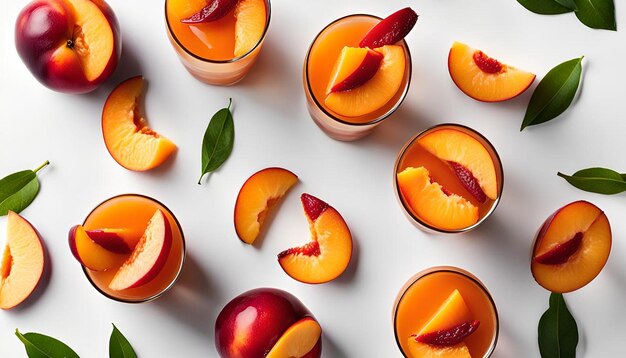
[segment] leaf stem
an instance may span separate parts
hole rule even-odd
[[[40,170],[46,166],[50,164],[50,163],[47,159],[44,163],[32,171],[34,171],[36,173]]]
[[[229,98],[229,103],[227,108],[230,112],[230,108],[232,103],[232,98]]]

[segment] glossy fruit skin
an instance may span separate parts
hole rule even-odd
[[[105,81],[114,71],[117,66],[121,53],[121,41],[118,21],[114,13],[105,1],[94,1],[108,21],[114,36],[114,52],[101,75],[92,81],[87,79],[76,56],[66,57],[66,61],[54,62],[52,56],[61,46],[72,52],[67,43],[72,39],[75,23],[75,17],[70,6],[62,0],[35,0],[27,5],[19,14],[15,26],[15,43],[18,54],[28,69],[38,81],[48,88],[59,92],[79,94],[92,91]]]
[[[396,12],[384,19],[367,33],[361,41],[359,46],[372,48],[381,47],[387,45],[392,45],[403,39],[412,29],[417,22],[418,16],[409,6]]]
[[[211,0],[206,6],[196,13],[190,17],[182,20],[180,22],[192,24],[216,21],[220,19],[233,9],[236,4],[237,4],[238,0]]]
[[[373,77],[376,73],[384,56],[382,54],[375,51],[369,51],[357,69],[342,81],[338,83],[331,88],[331,92],[336,92],[347,91],[362,85]]]

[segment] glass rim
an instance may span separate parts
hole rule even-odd
[[[173,218],[181,234],[182,246],[182,255],[180,264],[176,275],[174,278],[166,287],[155,294],[143,299],[128,299],[116,297],[104,291],[96,284],[92,280],[88,273],[88,269],[83,265],[81,265],[83,272],[92,286],[100,293],[104,296],[115,301],[124,303],[137,304],[153,301],[160,297],[165,293],[170,290],[179,279],[183,269],[186,256],[186,244],[184,234],[180,223],[172,211],[165,205],[161,202],[147,195],[132,193],[127,193],[125,194],[119,194],[104,200],[94,207],[85,218],[82,224],[83,225],[95,210],[104,204],[115,199],[128,196],[144,198],[154,202],[162,206]]]
[[[252,48],[244,54],[230,59],[224,60],[215,60],[206,58],[195,54],[186,47],[183,44],[178,38],[175,33],[171,28],[169,19],[167,13],[167,4],[169,0],[165,0],[164,4],[165,16],[167,30],[170,36],[179,47],[187,54],[200,61],[208,63],[220,64],[224,64],[233,63],[243,59],[247,57],[253,53],[260,45],[264,40],[266,36],[269,26],[271,17],[271,5],[270,0],[264,0],[266,4],[267,13],[265,26],[263,32],[261,36]]]
[[[397,198],[400,202],[405,212],[412,220],[423,228],[439,233],[450,234],[462,233],[470,231],[476,228],[492,215],[499,203],[501,199],[504,187],[504,171],[501,159],[497,151],[491,142],[483,135],[477,131],[465,125],[454,123],[442,123],[430,127],[421,131],[409,139],[401,149],[396,159],[394,166],[394,188]],[[408,206],[400,190],[397,178],[398,171],[400,162],[404,157],[409,148],[415,143],[415,141],[427,133],[445,127],[457,127],[470,132],[478,137],[483,141],[482,145],[487,145],[493,154],[493,158],[497,162],[496,175],[500,174],[500,182],[498,186],[498,191],[497,196],[488,212],[475,223],[465,228],[459,229],[441,229],[425,221],[415,214]]]
[[[380,116],[368,122],[360,123],[349,122],[337,117],[337,116],[323,107],[315,96],[312,90],[309,79],[309,71],[308,69],[309,59],[313,46],[323,32],[333,25],[341,21],[351,17],[369,17],[381,20],[383,19],[379,16],[368,14],[351,14],[339,18],[326,25],[315,37],[308,48],[304,64],[304,69],[306,84],[306,88],[317,108],[321,110],[328,117],[335,121],[345,125],[358,127],[363,126],[367,126],[379,123],[393,114],[398,109],[405,99],[408,93],[410,86],[412,74],[412,59],[408,44],[404,39],[401,41],[405,54],[408,59],[408,71],[406,83],[399,99],[389,110]]]
[[[478,277],[466,270],[455,266],[445,266],[434,266],[420,271],[408,279],[402,287],[399,292],[394,303],[392,321],[394,333],[394,337],[397,346],[404,357],[407,357],[400,344],[395,323],[397,318],[399,305],[405,295],[413,284],[425,277],[432,274],[446,272],[461,275],[475,283],[485,294],[489,300],[494,312],[495,324],[495,333],[489,349],[483,357],[489,357],[494,353],[499,336],[499,328],[500,322],[497,307],[495,301],[487,288]]]

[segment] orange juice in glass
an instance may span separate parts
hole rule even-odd
[[[185,254],[185,243],[182,229],[174,215],[167,207],[152,198],[135,194],[125,194],[108,199],[94,208],[84,221],[83,225],[74,227],[70,233],[70,246],[74,255],[83,265],[83,270],[90,283],[103,295],[114,300],[129,303],[138,303],[150,301],[159,297],[173,286],[182,270]]]
[[[216,85],[232,85],[241,80],[250,70],[261,50],[270,21],[270,0],[165,0],[165,14],[168,36],[181,61],[190,73],[201,81]]]
[[[498,336],[499,324],[496,306],[488,290],[474,275],[458,267],[432,267],[417,274],[407,281],[397,296],[393,310],[393,326],[397,345],[404,356],[412,358],[429,357],[453,357],[480,358],[489,357],[494,351]]]
[[[326,26],[314,39],[305,58],[303,69],[303,82],[308,111],[315,122],[326,134],[335,139],[349,141],[364,137],[385,119],[396,111],[408,93],[411,75],[411,56],[407,43],[403,38],[416,22],[417,16],[411,9],[405,8],[384,19],[375,16],[362,14],[350,15],[339,19]],[[405,29],[401,37],[388,36],[385,29],[399,26]]]
[[[495,149],[487,139],[472,129],[458,124],[443,124],[432,127],[418,134],[408,141],[398,155],[394,169],[394,185],[397,196],[405,212],[411,221],[419,228],[429,231],[445,233],[457,233],[469,231],[482,223],[495,209],[502,194],[504,173],[500,159]]]

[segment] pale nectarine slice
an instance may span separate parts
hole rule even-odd
[[[440,184],[431,181],[430,175],[427,169],[423,167],[414,168],[410,166],[397,174],[397,184],[404,201],[416,215],[430,225],[440,229],[449,230],[459,230],[467,228],[478,222],[479,218],[479,212],[478,208],[461,196],[448,192]]]
[[[172,243],[172,233],[169,221],[163,212],[159,209],[155,213],[150,220],[144,233],[130,257],[125,261],[109,284],[109,288],[116,291],[120,291],[125,289],[138,287],[147,283],[156,277],[165,265],[171,249]]]
[[[261,39],[265,30],[267,18],[267,10],[265,4],[265,0],[239,0],[235,9],[235,40],[234,55],[236,58],[244,55],[253,49]]]
[[[531,85],[535,78],[534,74],[520,70],[489,57],[481,51],[477,50],[459,42],[455,42],[449,52],[448,67],[452,79],[459,89],[470,97],[480,101],[491,102],[498,102],[513,98],[521,94]]]
[[[360,86],[344,92],[335,92],[328,94],[324,101],[325,105],[334,112],[343,116],[356,117],[368,114],[381,108],[394,97],[402,85],[405,71],[406,61],[403,47],[398,45],[388,45],[374,50],[382,54],[383,58],[377,71],[369,80]],[[363,48],[358,51],[354,50],[347,52],[342,51],[343,56],[340,56],[330,79],[329,90],[343,72],[347,72],[353,67],[354,59],[350,59],[350,54],[354,53],[354,56],[362,56]]]
[[[7,225],[7,241],[0,267],[0,309],[10,309],[18,305],[28,298],[35,289],[39,282],[44,270],[44,248],[40,237],[35,228],[25,219],[16,213],[9,211]]]
[[[289,276],[301,282],[314,284],[327,282],[336,278],[344,272],[350,261],[352,253],[352,237],[349,229],[342,216],[331,206],[319,199],[308,194],[302,194],[301,199],[311,232],[312,240],[303,246],[289,249],[282,252],[278,255],[279,264]]]
[[[410,358],[472,358],[468,348],[465,343],[461,343],[451,346],[437,346],[419,342],[413,337],[408,337],[408,343]]]
[[[97,243],[89,236],[84,227],[80,225],[76,225],[71,228],[68,237],[69,245],[72,253],[77,260],[84,266],[93,271],[103,271],[119,265],[124,261],[125,257],[118,252],[112,251]]]
[[[447,329],[458,325],[473,319],[470,311],[466,304],[464,299],[458,290],[456,288],[441,305],[437,311],[420,331],[419,334],[424,334]]]
[[[313,317],[306,317],[296,322],[284,332],[266,356],[266,358],[279,358],[290,357],[300,358],[304,357],[311,352],[321,338],[322,331],[318,322]]]
[[[585,201],[576,201],[565,206],[558,210],[547,219],[537,235],[533,250],[533,258],[531,262],[531,271],[536,281],[547,290],[554,292],[569,292],[581,288],[593,280],[600,272],[606,263],[610,253],[612,238],[610,225],[607,217],[597,206]]]
[[[491,156],[483,144],[468,134],[458,130],[452,129],[440,129],[431,132],[424,136],[418,139],[418,143],[428,151],[435,156],[449,164],[452,170],[467,190],[481,202],[485,201],[485,195],[494,201],[498,195],[498,186],[495,166]],[[473,182],[478,181],[479,189]]]
[[[266,168],[254,174],[246,180],[239,192],[235,205],[234,216],[235,229],[238,236],[244,243],[251,244],[255,241],[259,234],[262,226],[270,210],[274,207],[293,185],[297,183],[298,177],[290,171],[282,168]]]
[[[130,170],[143,171],[154,168],[162,164],[176,149],[175,144],[148,127],[146,119],[140,114],[139,101],[143,88],[143,79],[140,75],[129,79],[117,86],[106,100],[102,115],[102,131],[106,147],[113,158],[122,166]]]

